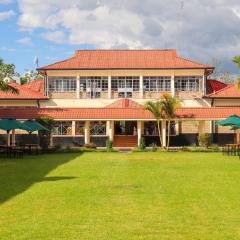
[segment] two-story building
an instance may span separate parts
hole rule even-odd
[[[220,144],[233,141],[234,132],[227,128],[218,127],[214,122],[233,114],[240,114],[240,91],[233,85],[227,85],[218,81],[209,79],[209,75],[213,72],[214,68],[210,66],[180,57],[175,50],[168,49],[164,50],[76,50],[74,57],[39,68],[38,71],[44,76],[44,80],[33,81],[25,86],[19,86],[20,91],[18,95],[10,93],[0,93],[0,117],[13,117],[19,119],[36,118],[43,115],[52,116],[56,121],[53,138],[53,144],[81,146],[87,143],[93,142],[100,146],[104,146],[107,138],[113,141],[115,147],[134,147],[140,143],[140,139],[144,137],[147,145],[158,142],[156,123],[153,115],[144,109],[143,105],[146,101],[160,99],[162,92],[168,92],[182,100],[182,107],[177,110],[175,118],[171,124],[171,145],[177,146],[188,145],[196,143],[198,134],[202,132],[213,134],[213,141]],[[166,122],[163,118],[161,122],[163,144],[166,145],[166,137],[167,131]],[[28,89],[27,93],[33,97],[31,99],[22,97],[24,90]],[[227,92],[235,91],[234,98]]]

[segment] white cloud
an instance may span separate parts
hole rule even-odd
[[[31,44],[31,38],[29,37],[26,37],[22,38],[16,41],[21,44],[26,44],[27,45]]]
[[[6,11],[0,12],[0,21],[5,20],[15,15],[14,11],[12,10],[8,10],[10,11]]]
[[[54,42],[59,43],[63,43],[65,40],[65,35],[63,31],[54,31],[50,32],[46,32],[42,34],[43,37]]]
[[[220,59],[227,66],[232,67],[231,60],[232,56],[240,53],[240,44],[238,43],[240,38],[240,4],[239,0],[185,0],[183,6],[180,0],[147,0],[90,0],[86,1],[72,0],[49,0],[43,4],[41,2],[33,0],[19,0],[20,14],[18,23],[21,29],[29,30],[42,29],[42,36],[51,41],[58,43],[67,43],[77,45],[86,44],[91,45],[97,48],[177,48],[180,54],[186,57],[198,60],[204,62],[210,62],[213,57]]]

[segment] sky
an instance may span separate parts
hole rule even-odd
[[[37,55],[41,66],[71,57],[76,49],[129,49],[176,48],[180,56],[212,65],[217,64],[219,72],[227,71],[233,74],[237,74],[238,70],[232,62],[232,57],[240,54],[240,0],[120,0],[44,0],[40,1],[32,0],[0,0],[0,57],[8,63],[14,63],[18,72],[23,73],[25,69],[32,69],[36,67],[33,60]]]

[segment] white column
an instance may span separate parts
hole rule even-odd
[[[15,146],[16,144],[15,131],[15,129],[13,129],[12,132],[12,146]]]
[[[236,131],[236,141],[238,145],[240,142],[240,130],[238,128]]]
[[[46,74],[45,79],[45,96],[48,96],[49,94],[49,86],[48,77]]]
[[[85,125],[84,134],[85,144],[89,144],[90,142],[90,121],[85,121]]]
[[[144,98],[144,91],[143,80],[143,76],[141,75],[139,79],[140,83],[139,81],[140,93],[140,98]]]
[[[204,120],[200,120],[198,126],[198,133],[200,134],[204,134],[205,132],[205,121]]]
[[[166,147],[166,122],[164,119],[162,122],[162,141],[163,147]]]
[[[11,138],[10,133],[10,131],[8,129],[7,134],[7,146],[10,146],[11,141],[10,136]]]
[[[114,121],[107,121],[107,135],[109,136],[109,140],[113,141],[114,133]]]
[[[111,89],[111,76],[108,76],[108,98],[111,99],[112,98]]]
[[[138,142],[138,146],[140,146],[141,139],[142,135],[142,122],[141,121],[137,121],[137,132]]]
[[[175,127],[176,135],[179,135],[179,121],[175,121]]]
[[[174,79],[174,75],[172,75],[171,78],[171,95],[174,96],[175,96],[175,88]]]
[[[72,135],[75,136],[76,124],[76,122],[74,121],[72,121]]]
[[[80,96],[80,77],[81,76],[77,75],[76,80],[76,96],[79,100]]]
[[[206,94],[205,83],[205,79],[206,81],[205,76],[206,75],[203,75],[202,82],[202,92],[204,96]]]

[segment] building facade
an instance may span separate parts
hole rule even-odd
[[[36,118],[43,115],[51,116],[57,121],[53,134],[53,145],[80,146],[91,142],[103,147],[107,139],[112,140],[115,147],[135,147],[140,144],[140,139],[144,138],[147,145],[154,143],[159,144],[155,119],[150,112],[144,110],[143,104],[147,101],[159,99],[165,91],[182,99],[182,107],[177,110],[175,118],[171,123],[171,146],[179,146],[195,144],[199,133],[212,133],[214,143],[223,144],[234,140],[235,133],[230,129],[218,127],[215,122],[232,114],[240,114],[240,92],[233,84],[227,85],[216,80],[209,79],[209,75],[213,72],[214,68],[210,66],[180,57],[175,50],[76,50],[74,57],[39,68],[38,71],[44,76],[44,80],[38,80],[22,86],[17,86],[21,90],[19,94],[5,93],[0,93],[0,104],[1,108],[0,117],[11,117],[22,119]],[[163,143],[166,146],[167,125],[166,120],[162,119],[161,123]],[[19,132],[19,141],[24,135]],[[234,99],[231,95],[234,90]]]

